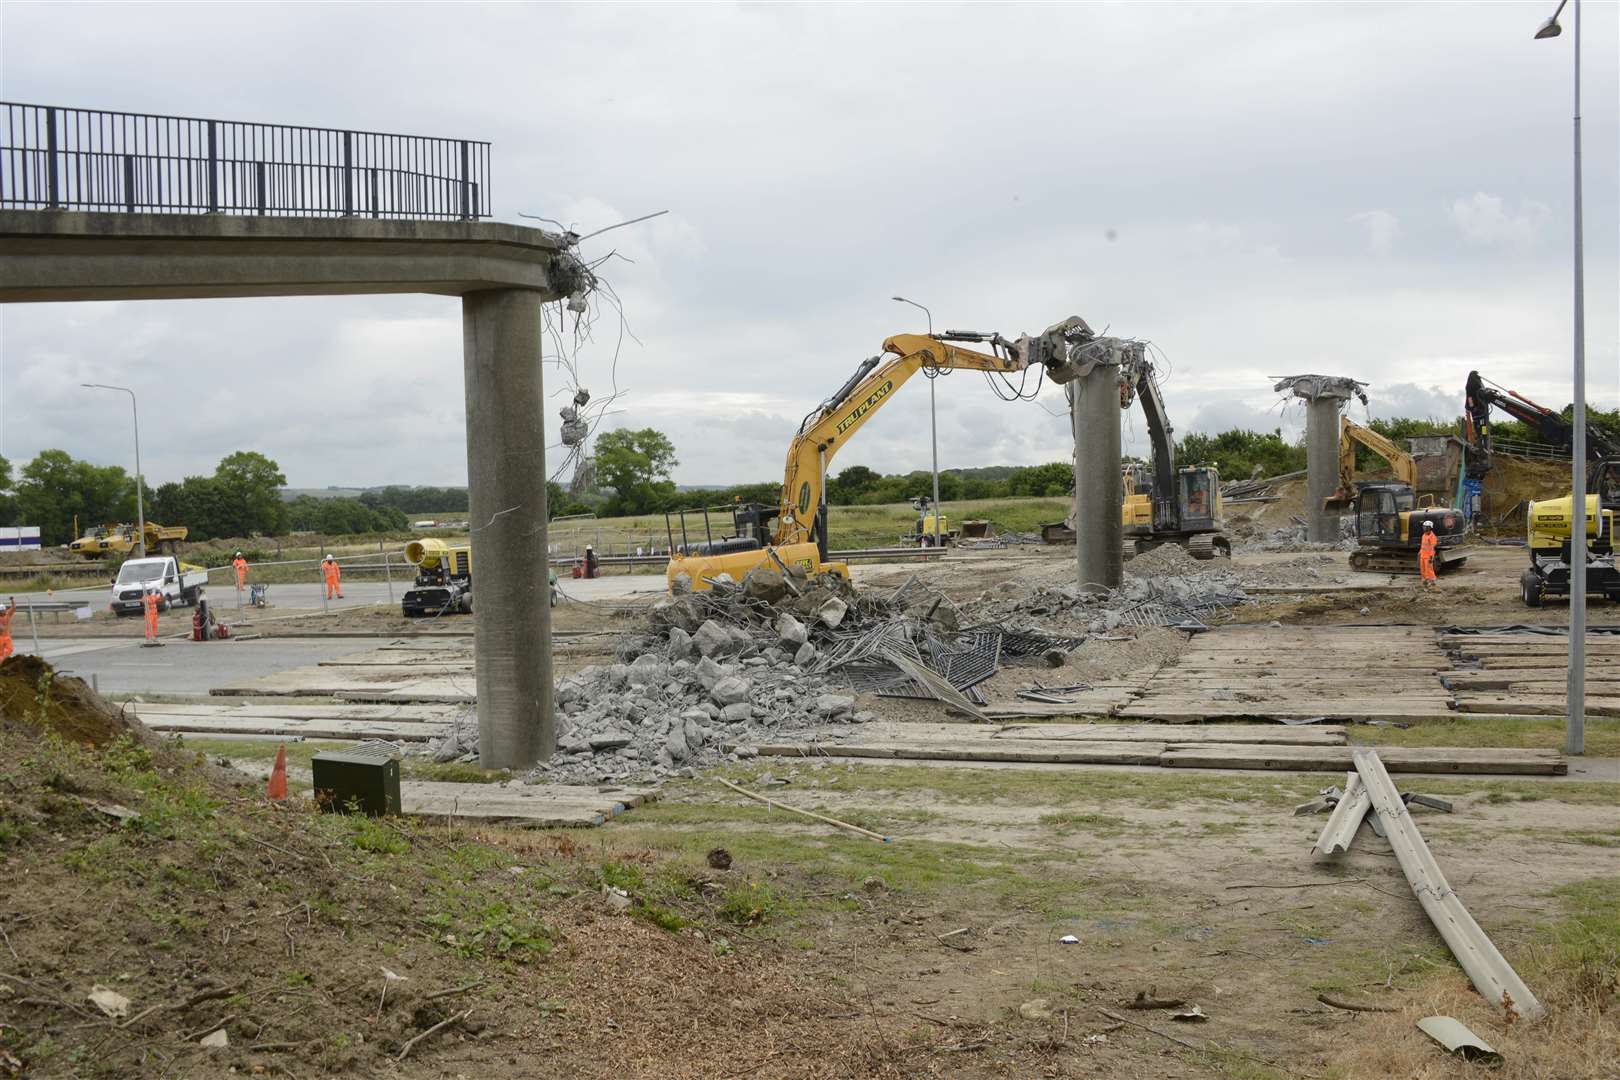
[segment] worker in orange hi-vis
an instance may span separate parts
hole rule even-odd
[[[148,588],[143,597],[143,604],[145,615],[145,640],[149,643],[158,641],[158,618],[159,598],[157,590]]]
[[[1430,586],[1436,582],[1436,575],[1434,563],[1438,544],[1438,540],[1431,521],[1426,520],[1423,524],[1423,532],[1419,556],[1421,576],[1424,586]]]
[[[333,556],[328,554],[322,564],[322,571],[326,589],[326,599],[343,598],[341,590],[341,571]]]
[[[11,597],[8,608],[0,609],[0,661],[3,661],[13,655],[14,649],[11,633],[11,624],[17,608],[15,598]]]
[[[235,568],[236,580],[236,588],[239,593],[245,588],[248,564],[241,551],[237,551],[231,565]]]

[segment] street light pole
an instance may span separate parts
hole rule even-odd
[[[136,476],[137,516],[136,558],[144,558],[146,554],[143,489],[144,483],[141,470],[138,419],[138,410],[135,394],[131,388],[101,384],[87,384],[80,384],[86,388],[98,388],[119,391],[130,394],[134,427]]]
[[[1584,327],[1584,283],[1580,77],[1580,0],[1574,0],[1573,27],[1574,70],[1573,109],[1573,223],[1574,243],[1573,289],[1574,293],[1572,484],[1572,511],[1569,572],[1570,586],[1566,729],[1566,752],[1572,755],[1584,753],[1585,650],[1587,554],[1586,533],[1586,429]],[[1535,34],[1536,39],[1558,37],[1562,29],[1557,19],[1569,0],[1561,0],[1556,11]],[[1602,513],[1601,498],[1598,513]]]
[[[937,445],[937,429],[936,386],[938,377],[937,373],[928,377],[930,388],[930,415],[932,458],[932,498],[934,511],[934,545],[935,549],[942,548],[940,490]],[[927,317],[928,333],[931,338],[933,334],[931,314],[928,308],[921,304],[899,296],[893,296],[893,300],[922,309]]]

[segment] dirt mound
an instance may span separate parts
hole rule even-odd
[[[1124,570],[1127,575],[1143,578],[1154,578],[1180,576],[1199,573],[1210,568],[1209,564],[1199,562],[1183,547],[1178,544],[1163,544],[1124,563]]]
[[[155,738],[135,718],[97,694],[79,678],[59,675],[48,663],[33,655],[15,655],[0,663],[0,715],[8,725],[22,725],[36,732],[50,731],[74,743],[103,747],[125,733],[144,743],[151,743]]]

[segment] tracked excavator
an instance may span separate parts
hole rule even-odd
[[[1467,555],[1456,547],[1468,533],[1467,518],[1459,509],[1421,504],[1415,493],[1418,472],[1414,458],[1378,432],[1340,416],[1339,488],[1325,500],[1325,509],[1336,512],[1354,511],[1358,546],[1348,559],[1355,570],[1404,574],[1419,574],[1419,553],[1425,520],[1432,523],[1438,542],[1434,563],[1437,574],[1461,567]],[[1371,481],[1355,482],[1353,476],[1358,443],[1388,462],[1397,479],[1393,482]]]
[[[1478,371],[1470,371],[1465,386],[1464,432],[1469,449],[1468,474],[1477,479],[1489,471],[1491,463],[1492,436],[1490,413],[1493,408],[1501,410],[1534,430],[1545,443],[1567,451],[1573,447],[1573,424],[1559,413],[1538,404],[1519,393],[1499,386],[1482,377]],[[1588,463],[1588,490],[1596,490],[1597,472],[1603,463],[1620,459],[1620,444],[1588,424],[1586,432],[1586,451]]]
[[[1127,555],[1141,554],[1166,543],[1180,544],[1196,559],[1230,558],[1231,542],[1225,533],[1218,469],[1210,465],[1176,466],[1174,437],[1152,363],[1142,342],[1124,342],[1125,354],[1121,362],[1121,408],[1129,408],[1133,400],[1140,402],[1147,423],[1152,449],[1151,467],[1133,463],[1123,467],[1124,497],[1121,509],[1122,530]],[[1075,512],[1073,502],[1065,522],[1042,526],[1042,537],[1047,543],[1074,542]]]
[[[885,340],[882,353],[863,361],[844,384],[804,418],[789,447],[779,504],[738,503],[726,509],[731,517],[731,534],[714,540],[708,511],[702,511],[703,541],[689,541],[687,512],[678,513],[680,536],[675,535],[676,521],[665,515],[672,555],[665,575],[671,591],[706,591],[722,573],[739,582],[751,570],[765,565],[810,574],[832,572],[848,578],[848,565],[829,561],[825,480],[830,461],[910,378],[920,371],[932,376],[947,370],[977,370],[993,378],[1020,374],[1035,366],[1059,383],[1074,378],[1076,373],[1066,365],[1069,320],[1036,337],[1022,336],[1014,342],[995,333],[950,330],[938,335],[899,334]],[[966,348],[965,344],[989,345],[989,353]]]
[[[1617,568],[1613,532],[1620,509],[1620,443],[1588,424],[1586,430],[1586,481],[1587,591],[1620,602],[1620,572]],[[1469,446],[1468,473],[1475,478],[1485,475],[1491,464],[1492,436],[1489,413],[1494,407],[1531,427],[1546,443],[1570,450],[1573,445],[1573,424],[1559,413],[1538,404],[1515,391],[1504,389],[1472,371],[1466,381],[1464,429]],[[1574,506],[1572,493],[1557,498],[1531,501],[1526,510],[1530,564],[1521,575],[1521,598],[1528,607],[1541,607],[1548,596],[1569,596]]]

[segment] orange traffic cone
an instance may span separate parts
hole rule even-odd
[[[278,751],[268,783],[266,797],[270,800],[285,800],[288,796],[286,772],[286,762],[285,749],[284,744],[278,747]]]

